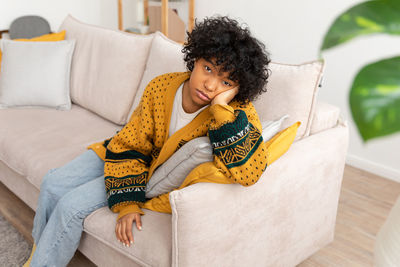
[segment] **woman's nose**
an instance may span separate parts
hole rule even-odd
[[[206,80],[204,85],[207,91],[215,91],[217,85],[217,81],[214,79],[210,79]]]

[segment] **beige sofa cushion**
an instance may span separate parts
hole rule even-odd
[[[309,135],[313,116],[317,93],[322,75],[324,65],[322,61],[315,61],[298,65],[294,65],[275,63],[270,63],[270,68],[272,72],[267,85],[267,92],[260,96],[254,103],[261,121],[270,120],[275,120],[285,114],[289,114],[289,118],[283,123],[282,128],[286,128],[299,120],[301,123],[296,136],[296,140]]]
[[[339,119],[340,113],[340,109],[336,106],[326,103],[318,101],[316,105],[313,120],[311,126],[310,135],[315,134],[324,130],[332,128],[336,125],[337,125]]]
[[[114,135],[121,127],[102,118],[95,114],[76,105],[72,105],[71,111],[60,111],[52,109],[41,108],[31,109],[8,109],[0,110],[0,120],[5,127],[0,127],[0,159],[7,165],[16,172],[24,176],[37,188],[39,189],[43,177],[49,169],[61,166],[87,150],[86,146],[95,142],[101,141]]]
[[[71,96],[72,102],[88,109],[113,122],[121,125],[125,124],[131,106],[143,74],[151,43],[153,39],[153,35],[138,35],[106,29],[90,25],[80,22],[69,15],[60,26],[60,30],[66,30],[66,40],[76,39],[76,45],[72,61],[71,78]]]
[[[129,114],[131,114],[138,105],[145,88],[150,81],[157,76],[165,73],[174,72],[181,72],[186,71],[186,67],[183,60],[183,53],[181,52],[182,46],[179,44],[169,39],[159,32],[156,32],[152,43],[147,62],[145,70],[136,95],[132,106]],[[127,119],[127,123],[129,121],[130,115]]]
[[[137,263],[141,266],[150,266],[167,267],[171,266],[172,235],[171,214],[155,212],[150,210],[144,209],[145,215],[141,217],[142,225],[142,229],[140,232],[134,223],[133,230],[134,243],[130,247],[126,247],[119,243],[115,235],[115,225],[117,214],[110,211],[108,207],[103,207],[90,214],[84,221],[84,227],[85,231],[103,243],[123,254]],[[120,258],[114,258],[112,266],[126,266]],[[108,265],[99,265],[103,267]],[[108,253],[106,250],[104,253]]]

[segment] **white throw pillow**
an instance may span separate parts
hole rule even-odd
[[[165,162],[160,166],[156,170],[147,184],[146,189],[146,198],[152,198],[171,191],[179,187],[190,172],[192,170],[201,163],[208,162],[213,160],[212,149],[209,138],[206,136],[193,139],[185,144],[177,151]]]
[[[146,198],[152,198],[171,191],[179,187],[190,172],[197,166],[205,162],[213,161],[212,147],[208,136],[202,136],[194,139],[188,142],[177,151],[154,172],[146,187]],[[281,130],[281,126],[284,120],[290,116],[284,114],[280,119],[273,121],[268,121],[262,122],[263,127],[262,134],[264,143],[266,142]]]
[[[75,45],[75,40],[66,41],[48,42],[24,42],[8,40],[2,40],[1,46],[2,54],[2,63],[0,77],[0,108],[19,107],[46,107],[67,110],[71,109],[70,90],[70,78],[71,60]]]
[[[262,122],[262,133],[263,141],[266,142],[279,132],[282,128],[283,121],[290,117],[289,116],[288,114],[284,115],[279,119],[274,121],[266,121]]]

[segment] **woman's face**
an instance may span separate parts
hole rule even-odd
[[[237,86],[238,84],[229,79],[229,72],[221,72],[221,67],[216,65],[213,60],[209,61],[202,58],[195,61],[193,70],[190,77],[188,84],[189,98],[190,104],[198,109],[207,105],[210,104],[214,97],[219,94],[226,91],[231,89]]]

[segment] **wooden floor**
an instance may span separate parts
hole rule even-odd
[[[33,239],[31,233],[33,225],[34,211],[15,195],[10,191],[0,181],[0,213],[21,233],[28,242],[33,243]],[[68,267],[95,267],[95,265],[81,253],[78,250],[75,255],[68,265]]]
[[[396,200],[400,193],[400,184],[363,171],[347,165],[346,164],[339,203],[334,242],[322,249],[297,266],[300,267],[329,266],[351,267],[363,267],[372,266],[373,258],[373,248],[375,237],[381,226],[384,222]],[[0,185],[0,211],[6,219],[10,221],[24,236],[30,242],[32,242],[31,231],[34,212],[5,187],[1,182]],[[79,252],[77,252],[74,257],[69,266],[81,266],[83,267],[94,266],[88,259]]]
[[[400,183],[385,179],[350,166],[346,165],[342,184],[337,217],[334,242],[322,249],[302,263],[297,267],[325,266],[356,267],[360,266],[364,267],[373,266],[373,248],[376,235],[383,224],[393,206],[400,194]]]

